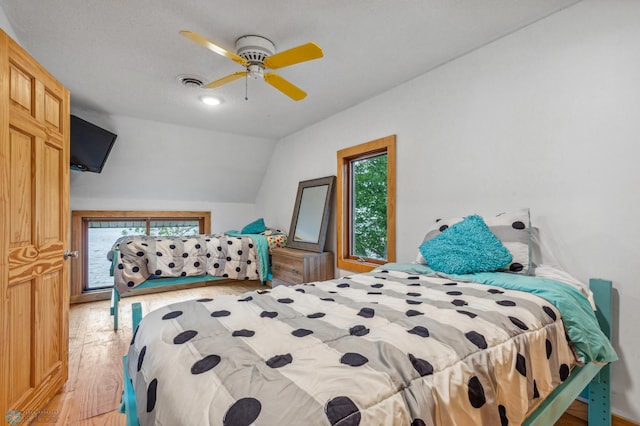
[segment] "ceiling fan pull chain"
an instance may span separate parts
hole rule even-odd
[[[245,101],[249,100],[248,99],[248,72],[245,76]]]

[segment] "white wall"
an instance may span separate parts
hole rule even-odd
[[[73,114],[113,132],[118,136],[101,174],[72,171],[70,186],[71,210],[210,210],[212,215],[212,232],[221,232],[231,229],[239,229],[257,218],[255,207],[255,198],[267,166],[265,159],[269,157],[275,142],[271,140],[229,134],[121,116],[107,116],[80,110],[72,110]]]
[[[10,23],[2,7],[0,5],[0,28],[6,33],[15,41],[19,43],[19,42],[11,24]]]
[[[397,244],[399,261],[412,261],[425,231],[434,218],[474,213],[487,214],[530,206],[533,221],[567,270],[582,280],[595,276],[613,279],[616,296],[614,304],[616,334],[612,337],[621,359],[613,367],[613,412],[640,423],[640,341],[637,330],[640,319],[640,287],[634,267],[640,258],[640,234],[636,212],[640,207],[640,145],[637,140],[640,134],[640,2],[628,0],[587,0],[561,12],[280,141],[272,157],[272,165],[284,164],[288,167],[269,167],[257,200],[257,208],[269,223],[288,229],[298,181],[336,173],[336,150],[392,134],[397,134]],[[335,250],[335,237],[328,247]]]

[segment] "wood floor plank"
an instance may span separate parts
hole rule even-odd
[[[71,426],[126,426],[125,416],[121,412],[120,414],[116,409],[107,413],[94,417],[86,419],[71,423],[68,424]]]
[[[121,399],[123,379],[122,357],[127,351],[132,337],[131,316],[131,304],[137,302],[142,304],[144,314],[171,303],[208,297],[214,298],[226,294],[239,294],[264,287],[256,281],[243,281],[230,284],[214,285],[183,290],[122,298],[120,305],[120,329],[113,331],[113,320],[109,313],[110,300],[71,305],[69,316],[69,378],[61,390],[50,402],[35,423],[40,424],[99,426],[113,425],[122,426],[126,425],[125,416],[118,412]]]

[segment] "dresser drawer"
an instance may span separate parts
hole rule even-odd
[[[272,285],[285,284],[290,285],[332,279],[334,275],[333,256],[331,252],[313,252],[302,250],[287,248],[277,248],[272,251],[272,264],[271,268],[272,278]]]
[[[298,284],[303,283],[303,264],[302,259],[298,259],[285,256],[280,257],[278,256],[273,258],[272,263],[272,274],[273,278],[285,281],[292,284]]]

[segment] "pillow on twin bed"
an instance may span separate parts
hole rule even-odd
[[[480,216],[472,215],[453,225],[432,239],[424,242],[419,247],[420,251],[432,269],[449,274],[462,274],[495,271],[511,263],[512,255],[488,227]]]
[[[529,209],[522,209],[517,211],[500,214],[494,217],[483,217],[484,221],[491,231],[500,241],[512,255],[512,259],[509,264],[500,269],[499,271],[523,274],[529,274],[531,269],[530,250],[530,234],[531,230],[529,213]],[[455,224],[462,221],[463,217],[449,219],[437,220],[434,228],[428,231],[423,239],[423,243],[432,239],[441,234],[450,227]],[[418,263],[427,264],[427,262],[420,251],[415,261]]]
[[[263,217],[258,219],[248,224],[244,227],[242,229],[240,232],[242,234],[258,234],[263,232],[267,229],[266,228]]]

